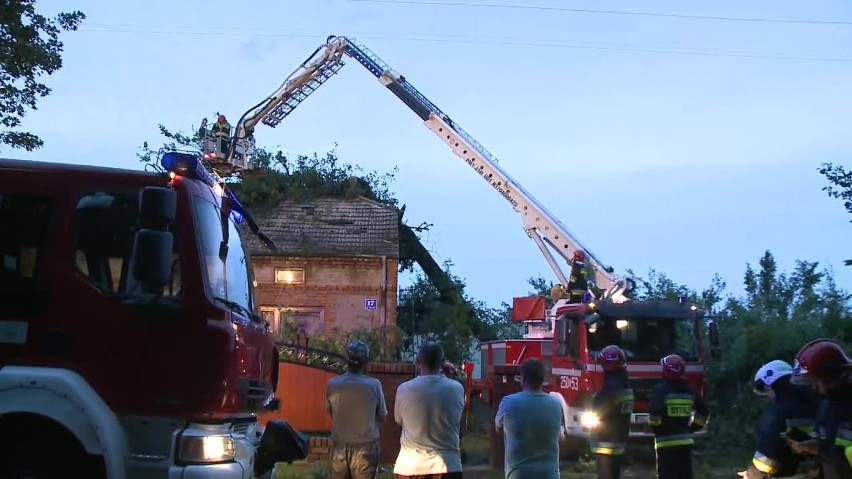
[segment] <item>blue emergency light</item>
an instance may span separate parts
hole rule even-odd
[[[162,155],[160,162],[162,167],[167,171],[183,176],[200,181],[213,188],[215,182],[211,174],[205,169],[196,155],[178,152],[167,152]]]
[[[591,293],[589,292],[584,292],[582,296],[582,301],[583,303],[587,303],[593,300],[593,297]]]

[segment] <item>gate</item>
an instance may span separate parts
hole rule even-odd
[[[279,419],[285,420],[298,430],[308,433],[328,433],[331,428],[331,420],[326,411],[326,384],[332,378],[344,372],[346,368],[346,362],[344,357],[335,353],[295,344],[279,343],[279,371],[277,397],[281,400],[280,410],[261,415],[259,419],[264,424],[271,420]]]

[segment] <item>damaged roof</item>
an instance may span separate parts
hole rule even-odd
[[[399,209],[362,197],[353,199],[322,198],[303,201],[286,200],[274,207],[252,212],[254,219],[262,231],[278,246],[279,252],[270,251],[250,230],[247,225],[241,224],[247,251],[252,255],[267,256],[359,256],[363,255],[399,258]]]

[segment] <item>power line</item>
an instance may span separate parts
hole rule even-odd
[[[808,20],[743,17],[695,15],[631,11],[587,9],[564,7],[532,5],[486,3],[474,3],[447,1],[397,0],[345,0],[354,2],[400,4],[429,6],[447,6],[525,10],[556,11],[583,13],[640,16],[723,21],[764,23],[800,24],[823,25],[852,25],[852,21]]]
[[[467,37],[448,38],[376,35],[353,35],[359,39],[410,42],[443,43],[504,46],[522,46],[552,48],[583,49],[639,53],[670,54],[681,55],[762,59],[793,61],[808,61],[841,63],[852,62],[852,58],[780,54],[742,51],[726,52],[712,51],[675,47],[624,45],[599,42],[547,39],[479,39]],[[240,29],[232,32],[224,31],[216,31],[206,28],[193,31],[183,29],[159,30],[148,29],[94,28],[83,27],[77,31],[99,33],[129,33],[179,35],[216,36],[295,38],[314,38],[326,35],[286,32],[273,32],[265,33],[250,29]]]

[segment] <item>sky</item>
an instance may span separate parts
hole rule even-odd
[[[823,161],[847,164],[852,153],[852,3],[845,1],[756,0],[752,1],[526,0],[456,1],[315,0],[300,2],[41,0],[36,7],[45,14],[76,8],[88,15],[79,31],[64,35],[64,67],[46,80],[53,91],[25,119],[22,127],[41,136],[46,146],[34,152],[0,149],[0,156],[140,169],[136,153],[144,140],[159,146],[158,124],[187,132],[220,110],[233,121],[267,96],[330,35],[346,35],[364,43],[500,159],[503,168],[616,272],[657,270],[693,288],[703,289],[718,272],[732,294],[741,294],[744,268],[770,249],[784,271],[792,269],[800,258],[834,269],[839,286],[852,289],[852,267],[844,267],[852,226],[842,204],[821,190],[827,184],[817,169]],[[433,223],[425,242],[439,261],[452,260],[454,273],[466,279],[470,295],[496,306],[528,292],[528,277],[556,278],[508,204],[355,61],[351,61],[275,129],[260,125],[255,133],[259,145],[295,154],[336,150],[342,160],[381,172],[400,168],[392,187],[405,207],[408,224]],[[798,22],[732,20],[793,20]]]

